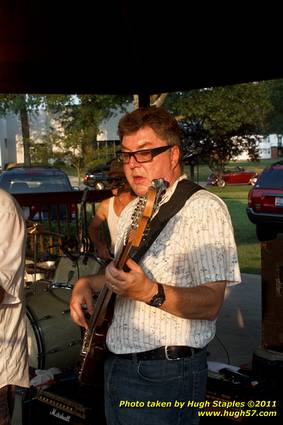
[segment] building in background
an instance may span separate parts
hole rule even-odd
[[[270,135],[263,137],[262,135],[261,139],[258,144],[258,148],[259,158],[262,159],[273,159],[275,160],[279,158],[283,157],[282,135],[278,134],[270,134]],[[237,157],[237,160],[248,160],[248,154],[247,152],[243,152],[242,154]]]
[[[3,169],[5,168],[6,164],[11,163],[17,162],[17,155],[16,148],[17,142],[18,124],[16,116],[13,114],[9,114],[5,117],[0,117],[0,168]]]

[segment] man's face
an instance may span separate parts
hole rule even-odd
[[[140,163],[131,155],[129,163],[124,164],[124,171],[127,179],[134,192],[141,197],[146,194],[153,179],[162,178],[169,182],[170,186],[181,174],[181,170],[178,162],[179,158],[179,150],[177,146],[172,146],[172,147],[156,156],[149,162]],[[136,132],[123,137],[122,144],[122,152],[133,152],[147,149],[151,149],[167,145],[166,141],[159,138],[155,132],[149,127],[143,127]]]

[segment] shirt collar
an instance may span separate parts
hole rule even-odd
[[[181,180],[186,179],[188,178],[186,174],[184,173],[167,189],[160,202],[159,206],[160,206],[165,203],[168,202],[175,191],[177,185]]]

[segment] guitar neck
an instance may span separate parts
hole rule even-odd
[[[88,333],[92,333],[95,326],[100,326],[104,319],[109,302],[112,296],[114,296],[113,292],[108,288],[105,283],[101,290],[97,299],[94,312],[90,319]],[[126,262],[129,257],[132,245],[131,243],[128,243],[124,246],[122,251],[115,262],[115,266],[120,270],[124,267]]]
[[[99,326],[102,324],[108,304],[113,293],[105,284],[101,290],[97,299],[94,312],[90,319],[89,324],[89,328],[88,333],[92,333],[93,330],[95,326]]]

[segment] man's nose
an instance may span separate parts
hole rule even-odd
[[[135,155],[131,155],[129,160],[129,164],[130,168],[134,168],[138,166],[139,166],[139,164],[136,160],[134,156]]]

